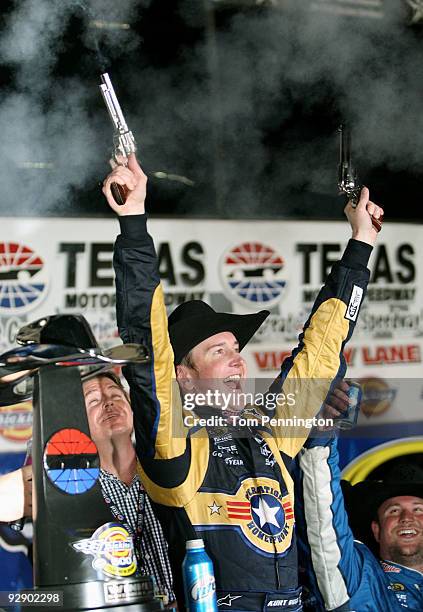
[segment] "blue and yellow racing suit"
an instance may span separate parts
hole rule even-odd
[[[169,543],[169,555],[174,574],[176,598],[182,603],[181,568],[186,540],[201,537],[214,564],[219,609],[259,611],[277,609],[296,611],[301,609],[293,510],[293,483],[289,470],[292,459],[300,450],[309,432],[304,426],[292,427],[290,433],[279,423],[293,415],[288,405],[278,405],[273,414],[277,424],[256,429],[251,437],[239,438],[230,430],[208,432],[203,428],[189,428],[184,422],[180,394],[175,379],[174,359],[167,329],[167,317],[153,241],[147,232],[145,215],[119,217],[122,234],[117,238],[114,254],[116,278],[118,327],[123,343],[143,343],[151,349],[151,364],[126,367],[125,375],[130,385],[138,457],[140,461],[142,482],[153,502]],[[371,247],[351,239],[341,260],[335,264],[316,300],[297,347],[283,365],[275,387],[294,392],[302,381],[295,407],[296,417],[314,417],[318,412],[332,381],[344,368],[342,353],[345,342],[350,338],[369,276],[366,267]]]

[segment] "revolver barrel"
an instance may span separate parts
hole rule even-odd
[[[338,168],[338,184],[339,192],[347,194],[353,205],[357,205],[361,188],[358,182],[357,173],[355,169],[353,168],[351,158],[351,134],[349,129],[345,125],[341,125],[339,129],[340,135],[339,165]]]
[[[100,89],[114,127],[113,140],[113,157],[117,164],[123,165],[127,166],[127,157],[132,153],[136,153],[136,145],[134,137],[127,125],[108,73],[103,73],[101,77]],[[128,188],[117,183],[111,183],[111,190],[115,201],[120,205],[124,205],[129,192]]]
[[[124,131],[128,131],[128,129],[123,114],[108,73],[101,74],[101,83],[100,87],[104,100],[109,112],[112,121],[116,130],[124,129]]]
[[[114,127],[114,137],[113,135],[114,150],[113,154],[115,158],[119,155],[126,157],[131,153],[136,152],[136,145],[134,137],[128,127],[108,73],[103,73],[101,77],[100,89]]]
[[[353,207],[357,206],[360,196],[362,186],[358,180],[357,173],[352,164],[351,153],[351,135],[350,130],[344,125],[339,126],[340,138],[339,160],[338,171],[338,188],[340,194],[346,194]],[[377,219],[371,214],[372,224],[375,230],[378,232],[382,229],[383,215]]]

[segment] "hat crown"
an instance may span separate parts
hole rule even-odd
[[[384,483],[389,484],[402,483],[400,484],[416,483],[423,484],[423,470],[420,466],[409,463],[399,463],[391,469],[383,480]]]
[[[170,314],[168,318],[168,322],[169,326],[173,326],[175,324],[179,322],[193,317],[200,316],[206,316],[212,314],[216,314],[213,308],[205,302],[201,300],[191,300],[181,304]]]
[[[270,313],[264,310],[254,314],[239,314],[217,312],[208,304],[201,300],[190,300],[179,305],[168,317],[168,328],[170,341],[174,352],[174,361],[176,365],[180,364],[183,357],[189,353],[193,348],[206,339],[219,333],[226,332],[231,332],[238,341],[240,352]]]

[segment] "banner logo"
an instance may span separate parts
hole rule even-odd
[[[32,432],[32,405],[30,401],[24,402],[15,405],[0,407],[0,435],[6,439],[16,442],[26,442],[31,438]]]
[[[33,251],[29,247],[16,243],[10,243],[2,242],[0,246],[0,313],[12,314],[25,312],[34,308],[44,297],[47,284],[43,260]]]
[[[360,382],[362,389],[362,398],[361,411],[368,417],[372,417],[381,415],[388,411],[396,397],[397,390],[389,386],[387,382],[384,379],[375,377],[360,378]]]
[[[271,307],[279,302],[286,285],[286,281],[281,274],[285,264],[283,258],[270,247],[259,242],[246,242],[236,246],[224,253],[220,267],[222,284],[231,299],[235,299],[242,304],[255,307],[260,306]]]

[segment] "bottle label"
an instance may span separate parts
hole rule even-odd
[[[208,598],[213,596],[216,589],[214,576],[210,574],[207,574],[195,580],[190,587],[189,592],[191,599],[195,602],[203,601]]]

